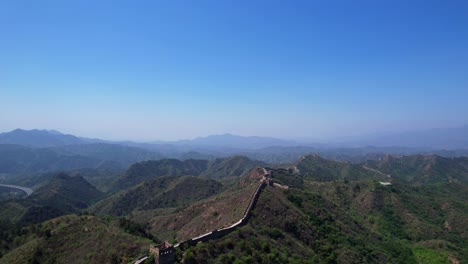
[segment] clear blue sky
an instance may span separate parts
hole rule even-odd
[[[294,138],[324,139],[377,132],[464,125],[468,123],[468,1],[447,0],[433,1],[347,1],[115,1],[32,1],[0,1],[0,131],[8,131],[18,127],[55,129],[77,135],[110,139],[148,140],[190,138],[212,134],[226,133]]]

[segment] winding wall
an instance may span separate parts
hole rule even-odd
[[[228,227],[219,229],[213,231],[196,237],[179,243],[173,246],[164,249],[164,252],[171,252],[173,253],[164,256],[162,256],[160,251],[158,251],[157,256],[157,263],[163,262],[166,263],[174,263],[174,248],[179,248],[183,250],[188,246],[192,246],[196,245],[199,241],[205,242],[211,239],[214,239],[222,237],[228,234],[234,230],[234,229],[247,223],[250,217],[251,211],[254,207],[259,197],[261,192],[267,185],[265,177],[269,174],[267,169],[263,168],[264,171],[263,178],[255,191],[250,199],[249,204],[245,210],[242,218],[237,222]],[[143,256],[143,257],[135,261],[134,264],[139,264],[146,260],[149,256]]]
[[[250,216],[251,211],[255,205],[258,199],[261,192],[266,186],[266,182],[263,180],[259,185],[254,193],[251,198],[248,206],[245,210],[242,218],[237,222],[230,226],[225,228],[219,229],[213,231],[199,236],[182,242],[175,245],[174,247],[178,247],[183,249],[187,246],[191,246],[195,245],[199,242],[205,242],[211,239],[219,238],[224,236],[228,234],[234,230],[234,229],[247,223]]]

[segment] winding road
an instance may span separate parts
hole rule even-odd
[[[29,188],[20,186],[12,185],[0,184],[0,187],[5,187],[17,189],[21,190],[25,192],[26,192],[27,196],[31,195],[33,192],[33,190]]]

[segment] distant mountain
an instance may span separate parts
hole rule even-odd
[[[422,184],[448,182],[457,182],[468,183],[468,157],[452,158],[446,158],[435,155],[416,155],[397,157],[388,155],[380,160],[368,161],[366,162],[366,166],[376,169],[386,174],[390,174],[392,178],[405,182]]]
[[[91,168],[98,167],[102,161],[94,158],[77,155],[63,155],[49,148],[32,148],[20,145],[0,144],[0,173],[6,173],[10,174],[21,173],[27,173],[32,172],[36,173],[50,171],[66,170],[80,168]]]
[[[98,160],[113,161],[122,165],[120,166],[126,167],[136,162],[147,160],[153,160],[162,159],[164,156],[156,152],[140,148],[120,145],[115,144],[101,143],[94,143],[90,144],[68,145],[54,148],[57,152],[66,155],[76,155],[93,158]]]
[[[236,149],[258,149],[273,146],[294,146],[299,144],[293,141],[267,137],[250,136],[248,137],[234,135],[230,134],[224,134],[222,135],[211,135],[206,137],[202,137],[196,138],[192,140],[183,140],[175,142],[173,144],[182,145],[187,145],[199,147],[220,147]]]
[[[90,144],[68,145],[44,148],[7,144],[0,144],[0,174],[5,174],[9,175],[7,180],[11,183],[21,184],[19,181],[32,183],[34,185],[40,183],[38,180],[33,179],[25,181],[24,177],[50,172],[65,171],[81,169],[94,169],[103,172],[109,172],[112,174],[117,171],[124,170],[132,164],[141,161],[159,159],[164,158],[161,154],[151,151],[139,148],[113,144],[98,143]],[[11,182],[17,180],[19,182]]]
[[[193,151],[188,151],[190,152],[185,152],[174,156],[176,156],[175,158],[182,160],[193,159],[201,159],[212,160],[216,158],[216,156],[208,154],[205,154]]]
[[[437,128],[426,130],[414,131],[398,133],[394,133],[383,135],[371,135],[349,142],[358,145],[364,146],[369,145],[381,147],[386,147],[393,146],[430,149],[468,149],[468,125],[452,128]]]
[[[17,129],[13,131],[0,134],[0,144],[14,144],[36,148],[50,148],[61,154],[82,156],[99,160],[115,161],[125,167],[137,161],[167,158],[183,159],[207,159],[212,160],[237,155],[243,155],[255,160],[259,160],[270,163],[286,163],[295,161],[302,156],[317,153],[323,157],[360,163],[370,159],[377,159],[388,153],[399,155],[426,154],[432,153],[448,157],[468,155],[468,125],[457,128],[443,128],[400,133],[378,134],[348,138],[335,143],[315,144],[265,137],[251,136],[247,137],[229,134],[217,135],[196,138],[192,140],[166,141],[159,141],[140,143],[129,141],[109,141],[66,135],[54,130],[27,130]]]
[[[57,131],[53,130],[27,130],[17,129],[10,132],[0,133],[0,144],[15,144],[33,147],[47,147],[86,143],[86,141],[75,136],[71,135],[63,134]]]

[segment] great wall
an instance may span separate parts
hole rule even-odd
[[[239,227],[247,223],[249,218],[251,214],[251,211],[254,207],[259,197],[262,190],[268,185],[272,183],[270,180],[271,172],[272,169],[268,168],[263,168],[263,174],[259,184],[256,190],[253,194],[243,214],[243,217],[237,222],[225,228],[217,229],[212,231],[176,244],[172,245],[167,242],[162,243],[161,245],[156,246],[151,246],[149,252],[155,256],[155,264],[170,264],[174,263],[175,254],[176,248],[180,248],[182,250],[189,246],[193,246],[200,242],[205,242],[212,239],[216,239],[224,236],[230,233]],[[139,264],[144,262],[149,256],[143,256],[143,257],[134,262],[134,264]]]

